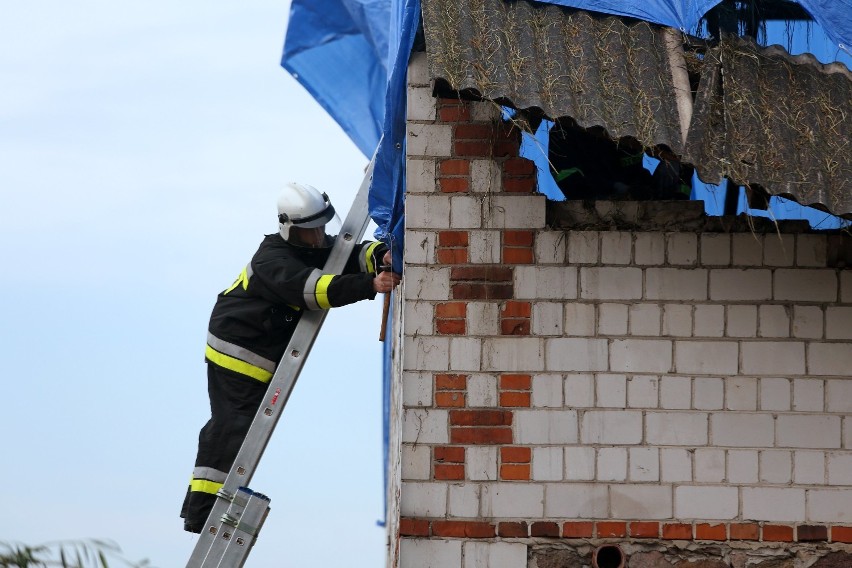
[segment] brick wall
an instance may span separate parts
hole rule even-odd
[[[544,197],[535,193],[535,169],[518,155],[519,131],[500,123],[496,105],[432,98],[423,56],[416,56],[410,70],[404,283],[398,313],[396,433],[401,450],[391,486],[393,527],[390,565],[406,566],[522,567],[549,546],[571,546],[588,557],[593,546],[612,538],[637,555],[651,541],[675,559],[686,541],[723,543],[714,555],[729,561],[734,541],[752,543],[754,550],[776,545],[783,555],[852,551],[852,336],[852,271],[827,267],[826,235],[546,229]]]

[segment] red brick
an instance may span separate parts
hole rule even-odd
[[[514,293],[512,284],[456,284],[452,285],[452,299],[470,299],[493,300],[508,299],[512,297]]]
[[[459,124],[454,127],[454,138],[457,140],[490,140],[494,134],[494,128],[489,124]]]
[[[455,107],[444,107],[439,109],[438,114],[439,120],[443,122],[455,122],[470,121],[470,108],[462,106],[457,106]]]
[[[696,524],[695,529],[695,539],[700,540],[727,541],[727,532],[725,524],[712,524],[704,523],[702,524]]]
[[[796,528],[797,539],[796,540],[800,542],[827,541],[828,539],[828,527],[820,525],[801,525]]]
[[[657,522],[631,522],[629,526],[630,536],[634,538],[659,538],[660,524]]]
[[[589,538],[593,537],[594,526],[592,522],[584,522],[572,521],[563,523],[562,532],[562,536],[565,538]]]
[[[436,321],[436,333],[442,335],[464,335],[466,332],[466,321],[463,319],[440,319]]]
[[[513,301],[508,301],[503,306],[501,310],[501,317],[524,317],[529,318],[531,314],[531,302]]]
[[[762,541],[781,542],[793,542],[793,527],[782,525],[772,525],[764,524],[762,528]]]
[[[435,464],[434,469],[434,480],[464,480],[464,465],[458,464]]]
[[[533,161],[520,157],[518,158],[511,158],[506,160],[503,165],[503,173],[511,175],[525,175],[534,174],[536,171],[536,166]]]
[[[611,522],[597,522],[597,538],[614,537],[627,537],[627,522]]]
[[[831,526],[831,541],[833,542],[852,543],[852,527],[842,526]]]
[[[494,154],[492,144],[486,141],[471,141],[459,140],[454,143],[453,152],[456,156],[485,157],[489,157]]]
[[[554,522],[533,522],[530,528],[530,536],[535,537],[560,537],[560,529],[558,524]]]
[[[526,522],[501,522],[498,526],[498,535],[501,537],[509,537],[524,538],[529,536],[528,531],[528,527]]]
[[[530,464],[505,464],[500,466],[500,479],[505,480],[530,480]]]
[[[503,231],[503,241],[505,245],[531,247],[534,243],[534,231],[509,230]]]
[[[511,411],[494,410],[455,410],[450,412],[450,424],[456,426],[508,426],[512,424],[512,415]]]
[[[533,193],[537,188],[537,180],[535,177],[523,178],[508,177],[508,178],[503,179],[503,191],[511,193]],[[509,151],[503,150],[504,154]]]
[[[465,178],[440,178],[439,181],[440,191],[444,193],[448,193],[465,192],[469,191],[469,180]]]
[[[494,157],[498,157],[517,156],[519,151],[520,143],[516,140],[503,140],[495,143],[490,154]]]
[[[531,407],[531,392],[511,392],[501,392],[499,396],[499,404],[501,407],[522,408],[526,408]]]
[[[693,528],[691,524],[676,523],[662,525],[662,538],[665,539],[692,540],[693,536]]]
[[[501,331],[501,335],[530,335],[530,319],[501,319],[500,323]]]
[[[465,447],[440,446],[433,447],[434,460],[440,462],[463,463],[465,458]]]
[[[502,247],[502,261],[506,264],[532,264],[534,261],[534,251],[530,248],[508,247]]]
[[[466,521],[432,521],[432,535],[442,537],[473,538],[491,538],[496,536],[496,530],[494,525],[486,522]]]
[[[467,304],[463,302],[450,302],[446,303],[440,303],[435,305],[435,318],[462,318],[466,317],[466,310]]]
[[[469,233],[466,231],[440,231],[438,234],[438,245],[442,247],[450,247],[467,246],[469,243]]]
[[[401,536],[429,536],[429,522],[425,520],[405,518],[400,518],[399,531]]]
[[[513,436],[511,428],[505,427],[456,427],[451,429],[450,436],[450,442],[456,444],[512,444]]]
[[[729,527],[730,539],[733,540],[759,540],[759,525],[755,523],[731,523]]]
[[[531,459],[531,449],[528,447],[522,447],[511,446],[500,448],[501,463],[530,463]]]
[[[490,265],[486,266],[458,267],[451,269],[450,276],[450,281],[477,281],[500,282],[511,282],[513,279],[513,269],[506,267]]]
[[[436,253],[437,264],[467,264],[469,259],[467,248],[438,248]]]
[[[506,390],[527,390],[531,388],[531,375],[525,374],[502,374],[500,377],[500,383],[499,388]]]
[[[440,175],[468,175],[470,171],[470,161],[466,160],[450,159],[440,161],[439,171]]]
[[[439,408],[457,408],[464,407],[466,399],[464,393],[451,391],[440,391],[435,393],[435,406]]]
[[[435,385],[437,390],[462,390],[466,388],[466,383],[467,375],[461,374],[435,374]]]

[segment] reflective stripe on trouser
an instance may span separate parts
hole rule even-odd
[[[220,339],[208,332],[205,354],[206,358],[221,367],[252,378],[267,384],[271,379],[277,366],[275,362],[254,353],[243,347]]]
[[[230,470],[266,391],[266,384],[242,375],[236,375],[209,363],[207,369],[211,417],[199,433],[198,450],[193,477],[185,498],[181,514],[188,524],[200,525],[205,522],[216,498],[215,493],[224,481],[226,473]]]

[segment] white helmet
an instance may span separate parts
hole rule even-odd
[[[312,186],[292,182],[287,184],[280,194],[277,202],[279,226],[279,231],[284,240],[290,241],[290,231],[292,227],[308,229],[322,227],[334,221],[339,227],[339,219],[327,195],[320,192]]]

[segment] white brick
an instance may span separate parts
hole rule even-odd
[[[794,261],[795,251],[795,240],[794,235],[786,234],[774,234],[765,236],[763,258],[764,264],[768,266],[779,267],[792,266]]]
[[[741,345],[742,373],[753,375],[805,374],[805,347],[803,342],[766,342],[743,342]]]
[[[718,305],[696,305],[694,309],[694,335],[697,337],[721,337],[724,335],[725,321],[725,310],[724,306]]]
[[[564,328],[566,336],[594,336],[596,323],[595,308],[595,304],[587,304],[572,302],[565,304],[565,324]]]
[[[420,445],[403,444],[401,451],[401,475],[403,480],[429,480],[431,477],[431,450],[430,446]]]
[[[607,340],[601,339],[566,338],[544,339],[546,370],[551,371],[603,371],[608,369],[608,351]],[[518,343],[519,339],[510,339],[513,343]]]
[[[482,226],[482,203],[479,197],[467,195],[455,195],[450,197],[450,228],[457,229],[478,228]]]
[[[797,236],[796,251],[796,262],[797,266],[808,267],[825,267],[827,260],[827,240],[825,235],[801,234]]]
[[[450,339],[450,369],[457,371],[476,371],[480,370],[481,362],[481,340],[477,338],[461,337],[455,337]]]
[[[424,232],[411,230],[406,233],[404,252],[404,256],[406,264],[433,264],[435,261],[435,249],[437,237],[436,233],[432,232]]]
[[[569,407],[595,407],[594,395],[595,393],[594,384],[594,380],[592,375],[567,375],[565,379],[565,405]]]
[[[846,416],[843,420],[843,431],[844,449],[852,449],[852,417]]]
[[[544,509],[544,516],[550,518],[566,518],[599,519],[607,518],[609,514],[609,502],[607,485],[601,484],[561,483],[559,484],[545,484],[546,498]],[[507,516],[517,517],[522,515],[514,513]]]
[[[663,233],[654,232],[652,233],[645,232],[640,233],[636,233],[634,245],[635,251],[635,264],[640,265],[662,265],[665,261],[665,242]]]
[[[428,64],[425,52],[413,52],[411,55],[408,66],[407,77],[407,85],[430,85],[430,76],[428,72]]]
[[[751,378],[733,377],[726,380],[726,403],[725,407],[729,410],[757,410],[757,387],[758,383],[757,379]]]
[[[578,423],[577,412],[572,410],[514,410],[514,443],[521,444],[565,444],[578,443]]]
[[[725,478],[725,451],[720,449],[697,448],[694,452],[694,480],[698,482],[704,482],[717,483],[722,482]]]
[[[800,269],[777,269],[774,275],[774,300],[790,300],[800,302],[833,302],[837,300],[838,294],[838,284],[837,275],[834,270]]]
[[[635,336],[659,336],[661,327],[661,310],[659,305],[653,304],[632,304],[629,309],[629,334]]]
[[[436,182],[436,164],[434,159],[418,159],[408,158],[406,162],[406,195],[421,193],[434,193],[437,191]]]
[[[597,465],[597,481],[625,481],[627,478],[627,448],[601,448],[598,450]]]
[[[448,511],[449,517],[475,518],[479,516],[480,505],[479,492],[479,484],[467,483],[449,484]]]
[[[534,375],[532,379],[531,403],[533,407],[562,407],[563,403],[563,379],[561,375]]]
[[[662,332],[663,336],[684,337],[690,337],[692,333],[693,322],[692,317],[692,305],[688,304],[666,304],[663,309]]]
[[[755,484],[758,480],[758,452],[751,450],[728,450],[727,479],[730,484]]]
[[[618,372],[657,373],[668,373],[672,367],[672,341],[661,340],[627,339],[626,340],[613,340],[610,347],[610,370]]]
[[[828,380],[826,383],[826,399],[828,412],[834,412],[852,414],[852,379],[847,378],[838,380]]]
[[[462,556],[461,552],[462,546],[462,540],[445,540],[400,538],[399,568],[461,568]]]
[[[565,478],[568,480],[591,480],[595,479],[595,475],[596,453],[594,448],[586,446],[580,447],[568,447],[564,448],[565,458]]]
[[[573,265],[580,264],[597,264],[599,255],[599,233],[595,231],[572,231],[568,233],[568,262]]]
[[[627,391],[628,407],[633,408],[658,408],[659,378],[655,376],[638,375],[636,376],[628,377],[627,386]]]
[[[642,412],[636,411],[614,410],[616,411],[585,411],[582,416],[580,436],[582,444],[638,444],[642,442]]]
[[[720,234],[706,233],[701,235],[701,240],[700,244],[701,250],[701,264],[707,266],[728,266],[731,262],[731,235],[727,234]]]
[[[723,341],[675,341],[675,371],[679,373],[690,374],[717,375],[733,375],[737,373],[738,346],[734,343]]]
[[[497,163],[489,159],[480,159],[476,160],[471,160],[471,188],[473,192],[484,193],[495,193],[502,190],[501,169]]]
[[[471,264],[497,264],[501,262],[501,239],[499,231],[469,231],[469,239],[468,252]]]
[[[823,312],[821,307],[815,306],[797,306],[793,307],[793,314],[792,333],[794,337],[801,338],[811,338],[818,339],[823,337]]]
[[[823,452],[805,451],[795,451],[793,454],[794,463],[793,482],[799,485],[821,485],[825,484],[825,455]]]
[[[426,517],[444,517],[447,512],[446,505],[448,488],[446,484],[440,483],[403,482],[401,487],[400,510],[401,515],[405,516]]]
[[[626,376],[622,375],[604,374],[600,374],[596,376],[596,406],[604,408],[626,408]]]
[[[448,419],[448,414],[446,410],[428,409],[410,409],[403,412],[403,424],[402,441],[411,443],[438,444],[449,444]]]
[[[692,393],[691,390],[691,381],[689,377],[671,376],[663,376],[660,381],[660,408],[669,409],[687,409],[691,408]]]
[[[739,512],[738,490],[734,487],[706,486],[677,486],[675,490],[675,498],[674,517],[680,520],[692,519],[723,520],[736,518]]]
[[[668,519],[672,517],[673,508],[672,497],[672,488],[668,486],[640,485],[610,485],[612,517],[622,519]]]
[[[774,435],[774,421],[772,416],[767,414],[740,413],[730,412],[712,413],[710,419],[710,426],[712,439],[715,446],[748,447],[758,448],[767,447],[773,447]]]
[[[406,109],[408,121],[434,121],[436,117],[436,100],[432,95],[432,90],[428,87],[411,87],[407,89],[407,105]]]
[[[631,263],[632,239],[632,234],[628,232],[605,231],[600,233],[601,263],[606,264],[625,265]]]
[[[418,337],[405,337],[404,342],[403,356],[405,370],[419,370],[423,371],[430,370],[437,371],[448,370],[449,352],[449,343],[447,337],[439,337],[422,336]]]
[[[407,301],[414,300],[433,300],[446,301],[449,297],[449,270],[420,267],[406,266],[404,274],[404,286],[405,298]]]
[[[789,307],[782,305],[762,305],[759,309],[759,331],[758,335],[761,337],[774,337],[778,338],[790,336],[790,320]]]
[[[535,257],[538,264],[565,264],[567,256],[567,236],[566,232],[557,230],[545,230],[537,232],[535,239]]]
[[[496,542],[486,542],[466,541],[464,545],[464,561],[463,568],[519,568],[525,566],[527,561],[527,545],[520,543]]]
[[[752,233],[732,234],[733,266],[759,266],[762,264],[763,250],[763,236]]]
[[[696,234],[692,233],[676,233],[667,233],[667,258],[668,264],[675,265],[696,265],[698,258],[698,238]]]
[[[821,448],[840,448],[841,438],[841,421],[839,416],[801,415],[779,415],[777,421],[777,447],[814,449]]]
[[[840,490],[810,490],[808,493],[808,502],[807,509],[809,521],[814,522],[840,523],[845,524],[852,522],[852,492],[847,489]]]
[[[557,481],[562,480],[564,471],[563,462],[563,451],[562,447],[537,447],[532,449],[532,465],[531,470],[532,480],[537,481]]]
[[[824,410],[824,386],[822,380],[812,379],[795,379],[793,382],[793,410],[800,411],[813,411],[820,412]]]
[[[403,405],[407,407],[424,407],[432,405],[432,373],[427,373],[407,372],[403,374],[402,388],[403,394]]]
[[[720,378],[696,377],[693,382],[694,399],[693,408],[701,410],[718,410],[723,408],[724,402],[724,381]]]
[[[408,336],[431,335],[434,333],[433,326],[434,319],[433,308],[433,304],[427,302],[413,301],[407,301],[404,305],[404,334]]]
[[[844,303],[852,303],[852,271],[846,270],[841,272],[840,276],[841,292],[841,301]]]
[[[645,417],[646,423],[646,443],[654,445],[702,446],[708,444],[707,414],[695,412],[648,412]]]
[[[438,125],[407,123],[407,136],[406,140],[408,156],[419,156],[448,157],[452,155],[452,125]]]
[[[647,268],[646,273],[646,289],[645,298],[655,300],[680,300],[699,301],[707,299],[708,270],[693,268],[688,269],[674,268]]]
[[[505,228],[538,229],[545,227],[545,195],[502,195],[496,194],[484,203],[483,216],[487,228]]]
[[[632,481],[659,481],[660,477],[660,461],[659,450],[656,448],[629,448],[629,479]]]
[[[483,485],[481,494],[482,506],[482,517],[541,517],[546,514],[544,510],[544,485],[538,484],[495,483]]]
[[[851,368],[852,370],[852,342],[836,343],[812,343],[808,344],[808,374],[813,375],[825,375],[848,376]]]
[[[790,451],[776,450],[766,450],[760,452],[760,481],[764,483],[789,484],[792,478],[792,455]]]
[[[468,335],[474,336],[500,335],[499,310],[499,305],[493,302],[469,302],[467,305],[467,327]]]
[[[517,266],[514,270],[515,299],[574,299],[577,295],[577,275],[576,268],[560,266],[556,267]]]
[[[692,464],[691,455],[689,451],[685,449],[667,448],[661,448],[661,481],[666,482],[692,481]]]
[[[496,377],[492,375],[482,374],[471,374],[467,380],[467,405],[471,407],[496,407],[498,403],[498,390],[497,386],[498,382]]]
[[[852,307],[837,307],[829,306],[826,311],[826,339],[852,339]]]
[[[764,378],[760,380],[760,406],[761,410],[779,411],[786,411],[791,409],[791,385],[789,379],[779,378]]]
[[[471,120],[477,122],[493,122],[501,118],[502,114],[502,107],[492,101],[470,102]]]
[[[751,305],[734,305],[726,307],[727,315],[726,335],[730,337],[756,337],[757,333],[757,306]]]
[[[642,295],[642,270],[634,267],[582,267],[580,271],[580,283],[581,297],[587,299],[618,300],[625,300],[640,299]]]
[[[723,301],[727,300],[740,301],[769,300],[772,296],[772,274],[770,270],[756,269],[712,269],[709,277],[710,285],[710,300]]]
[[[450,227],[450,199],[443,195],[428,195],[412,194],[407,196],[405,200],[406,228],[445,229]]]
[[[543,340],[535,338],[511,337],[507,338],[484,339],[483,345],[482,370],[510,372],[515,371],[545,371],[544,361]]]
[[[628,327],[628,306],[624,304],[603,303],[598,306],[598,335],[606,335],[613,336],[626,335]]]
[[[742,518],[763,521],[800,522],[806,520],[805,513],[805,491],[801,489],[783,488],[761,488],[743,487],[742,492]]]
[[[466,448],[466,469],[467,477],[473,481],[492,481],[497,479],[497,473],[498,455],[497,448],[493,446],[476,446]]]
[[[852,485],[852,454],[847,452],[842,454],[834,454],[830,453],[828,456],[828,485]]]

